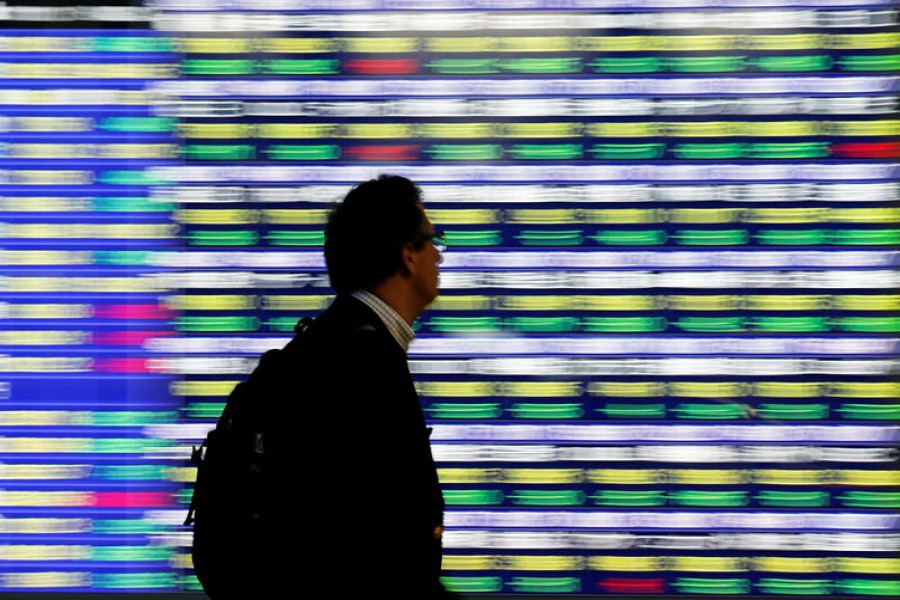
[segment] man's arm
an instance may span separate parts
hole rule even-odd
[[[359,368],[348,373],[349,395],[357,399],[349,404],[353,406],[353,431],[359,438],[355,449],[363,467],[362,477],[374,498],[372,504],[387,514],[402,514],[407,524],[418,529],[425,527],[430,534],[441,524],[443,503],[430,448],[429,435],[404,356],[386,348],[374,339],[360,341],[353,353],[359,361]]]

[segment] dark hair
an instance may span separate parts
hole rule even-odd
[[[423,244],[424,213],[421,209],[421,190],[409,179],[399,176],[381,175],[377,178],[355,185],[340,203],[333,206],[325,228],[324,253],[331,285],[337,293],[347,293],[360,289],[369,290],[400,270],[402,249],[406,243]]]

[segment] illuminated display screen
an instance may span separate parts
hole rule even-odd
[[[0,594],[59,591],[199,591],[191,569],[190,531],[182,526],[195,474],[187,459],[263,351],[286,343],[299,317],[316,315],[332,301],[321,251],[326,210],[354,184],[386,172],[420,183],[432,222],[447,235],[439,300],[419,320],[409,362],[429,424],[447,506],[444,561],[446,587],[461,593],[895,597],[900,595],[900,384],[897,380],[900,324],[900,39],[897,4],[886,0],[643,0],[400,1],[150,0],[143,3],[14,3],[0,7],[0,263]]]

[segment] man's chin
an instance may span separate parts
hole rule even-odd
[[[439,297],[439,292],[435,292],[430,300],[426,303],[426,308],[431,306],[432,305],[436,302]]]

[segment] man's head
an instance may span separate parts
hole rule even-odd
[[[422,206],[420,190],[413,182],[403,177],[382,175],[377,178],[356,185],[332,211],[325,229],[325,257],[331,284],[337,293],[347,293],[360,289],[373,290],[386,282],[396,281],[404,286],[403,292],[424,301],[423,308],[437,296],[437,265],[442,259],[430,240],[436,234]]]

